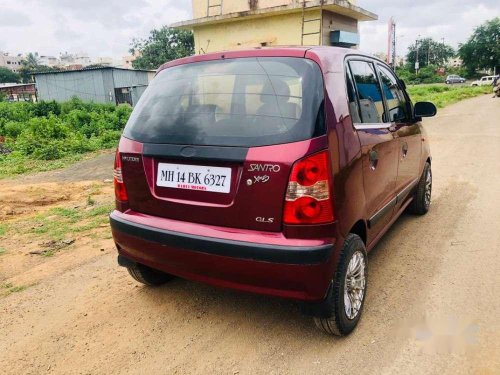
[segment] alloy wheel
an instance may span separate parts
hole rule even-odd
[[[351,320],[356,318],[360,311],[363,301],[365,293],[366,284],[365,269],[366,271],[365,257],[361,251],[356,251],[351,258],[347,270],[345,278],[344,299],[344,305],[347,318]]]

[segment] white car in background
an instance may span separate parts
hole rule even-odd
[[[484,76],[479,80],[473,81],[471,84],[471,86],[477,86],[492,85],[496,77],[499,77],[497,76]]]

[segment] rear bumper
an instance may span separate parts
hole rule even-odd
[[[300,240],[300,245],[259,243],[239,240],[238,233],[228,234],[235,239],[209,237],[179,232],[151,226],[142,223],[134,222],[133,216],[114,211],[110,217],[111,230],[121,258],[120,263],[126,265],[128,260],[141,263],[174,275],[188,279],[204,282],[214,285],[257,293],[309,301],[318,301],[324,297],[332,275],[332,254],[334,246],[331,242],[318,245],[316,240],[309,245]]]

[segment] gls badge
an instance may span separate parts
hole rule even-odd
[[[268,218],[260,217],[256,217],[256,221],[262,223],[272,223],[274,222],[274,218]]]

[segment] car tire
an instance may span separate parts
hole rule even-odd
[[[143,284],[150,286],[156,286],[161,285],[175,278],[172,275],[159,271],[138,263],[135,264],[127,267],[129,274],[137,281]]]
[[[424,169],[417,186],[416,190],[414,194],[413,200],[409,207],[409,212],[414,214],[421,215],[426,214],[429,210],[430,205],[431,201],[432,187],[432,174],[431,167],[430,163],[426,162]]]
[[[446,84],[450,84],[450,82],[448,81],[445,82]]]
[[[324,308],[321,316],[314,317],[314,322],[319,329],[330,335],[343,336],[347,335],[353,331],[357,325],[361,317],[366,295],[368,270],[367,254],[365,245],[359,236],[350,233],[345,240],[342,249],[339,262],[326,297],[322,303]],[[354,303],[351,297],[355,298]]]

